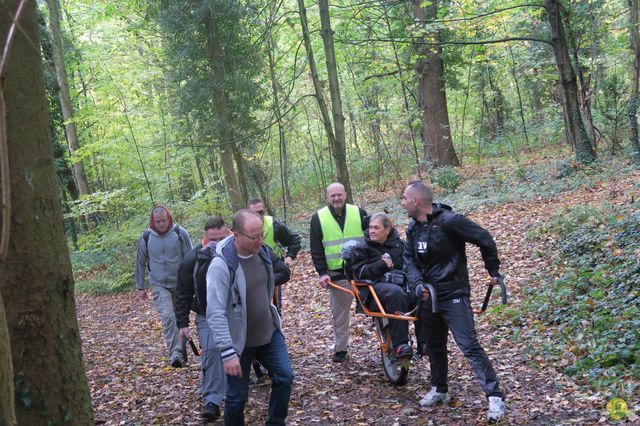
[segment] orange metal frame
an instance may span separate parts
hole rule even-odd
[[[352,290],[340,286],[329,280],[327,284],[331,287],[349,294],[352,296],[357,298],[361,305],[365,314],[368,316],[399,320],[416,321],[418,317],[393,314],[386,313],[376,293],[372,284],[365,282],[360,282],[353,280],[349,281],[352,287]],[[374,300],[379,311],[372,311],[365,305],[361,299],[359,292],[360,288],[368,288]]]

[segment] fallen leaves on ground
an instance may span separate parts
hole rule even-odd
[[[391,425],[462,425],[486,423],[486,400],[470,367],[450,338],[449,367],[451,404],[423,409],[417,403],[420,395],[429,391],[427,359],[415,358],[412,363],[408,385],[400,387],[390,386],[384,374],[371,319],[361,315],[352,314],[351,343],[348,360],[341,364],[331,362],[332,331],[327,290],[320,288],[308,253],[302,253],[296,261],[291,279],[284,291],[284,329],[296,378],[291,398],[288,421],[290,425],[337,424],[362,425],[378,424]],[[109,425],[154,424],[201,424],[202,405],[199,395],[200,374],[199,359],[191,355],[186,368],[176,369],[167,366],[159,319],[150,301],[139,302],[133,293],[102,296],[77,295],[77,306],[85,362],[97,421]],[[601,424],[609,422],[605,406],[607,402],[602,395],[590,395],[578,390],[577,384],[554,369],[549,361],[561,366],[563,360],[546,360],[528,356],[523,346],[527,342],[515,343],[507,338],[509,327],[490,320],[491,313],[476,317],[478,334],[482,344],[492,360],[508,402],[507,424]],[[613,198],[611,202],[624,202],[625,190],[640,178],[633,175],[586,190],[569,193],[557,199],[515,203],[473,211],[469,216],[492,232],[498,244],[512,304],[520,303],[524,296],[518,285],[534,274],[553,274],[549,261],[548,248],[545,241],[533,241],[526,238],[526,232],[565,205],[599,203],[606,198]],[[269,384],[252,384],[245,413],[247,424],[264,423],[267,411]],[[479,307],[484,296],[487,278],[476,249],[470,248],[469,253],[474,305]],[[626,422],[637,421],[636,415],[631,412]]]

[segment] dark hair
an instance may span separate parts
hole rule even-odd
[[[204,230],[206,231],[209,229],[219,229],[225,226],[226,225],[224,219],[220,216],[211,216],[207,221],[204,226]]]
[[[264,205],[264,201],[260,198],[253,198],[249,200],[247,204],[247,207],[249,207],[252,205],[260,203]]]
[[[232,224],[232,229],[237,232],[244,232],[245,228],[244,227],[245,222],[248,216],[253,216],[257,217],[261,221],[263,221],[262,217],[258,214],[248,209],[243,209],[238,211],[233,215]]]
[[[406,187],[409,188],[417,194],[421,200],[422,204],[426,205],[430,205],[433,201],[433,192],[431,186],[419,180],[410,182]]]

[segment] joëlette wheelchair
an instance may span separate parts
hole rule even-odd
[[[347,293],[356,298],[366,316],[372,317],[375,331],[380,349],[383,369],[390,383],[399,386],[406,384],[410,367],[410,360],[398,360],[392,346],[389,319],[409,321],[416,321],[419,317],[412,314],[419,312],[420,306],[407,313],[387,313],[375,291],[374,282],[367,280],[352,280],[350,282],[352,289],[342,287],[329,280],[328,286]],[[432,312],[437,314],[438,306],[435,288],[430,284],[425,284],[430,296],[428,300],[420,303],[430,303]],[[493,291],[494,283],[490,281],[481,309],[474,310],[474,314],[481,314],[486,311]],[[503,278],[499,276],[498,281],[501,292],[502,305],[507,303],[507,293]]]

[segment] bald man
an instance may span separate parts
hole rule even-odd
[[[450,330],[456,343],[474,370],[489,403],[488,422],[494,423],[502,419],[505,413],[504,395],[500,389],[496,374],[488,357],[478,341],[470,301],[470,287],[465,247],[468,242],[479,247],[486,268],[493,281],[497,283],[500,263],[495,242],[489,232],[463,215],[455,213],[445,204],[433,203],[432,187],[420,181],[415,181],[406,186],[401,203],[412,220],[406,232],[407,239],[404,254],[404,271],[410,286],[422,300],[426,300],[430,294],[423,284],[428,283],[435,287],[438,303],[438,313],[433,313],[429,310],[424,310],[421,321],[425,333],[431,374],[431,391],[420,400],[420,406],[430,406],[449,402],[447,342]]]
[[[342,248],[347,241],[364,241],[364,231],[368,225],[365,219],[367,215],[366,211],[356,206],[346,203],[347,194],[342,183],[334,182],[326,188],[327,205],[313,214],[310,225],[310,250],[314,266],[319,276],[319,284],[326,288],[329,280],[345,288],[351,288],[344,272],[344,262],[342,258]],[[332,357],[332,362],[342,362],[346,359],[349,341],[349,325],[350,313],[353,297],[342,291],[329,287],[333,329],[334,333],[334,353]]]

